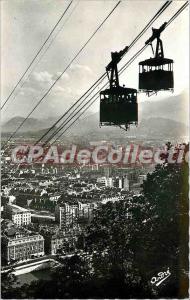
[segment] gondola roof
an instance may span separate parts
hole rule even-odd
[[[171,59],[163,58],[152,58],[145,60],[139,63],[139,65],[154,66],[158,66],[172,63],[175,62]]]
[[[100,92],[100,94],[111,95],[116,94],[114,95],[120,94],[124,94],[137,93],[137,90],[132,88],[128,88],[119,86],[120,87],[112,87],[114,88],[104,90]]]

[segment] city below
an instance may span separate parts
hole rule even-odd
[[[154,170],[154,165],[143,166],[143,165],[120,167],[116,165],[101,164],[68,166],[49,164],[32,164],[25,166],[15,164],[11,162],[11,157],[5,154],[2,158],[2,199],[1,203],[2,225],[2,268],[5,269],[9,266],[25,265],[37,258],[45,258],[56,254],[68,255],[75,253],[75,249],[95,215],[97,210],[102,206],[109,202],[116,203],[114,202],[125,201],[129,208],[132,204],[130,200],[132,196],[141,194],[141,186],[147,175]],[[132,218],[132,214],[128,213],[125,218]]]

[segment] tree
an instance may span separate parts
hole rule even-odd
[[[83,287],[86,281],[90,280],[90,269],[88,265],[88,260],[86,255],[75,255],[63,259],[59,258],[59,265],[52,270],[51,279],[50,281],[41,280],[32,282],[30,285],[25,285],[21,287],[22,293],[23,298],[31,298],[38,299],[36,298],[47,299],[68,299],[81,297],[79,296],[83,294]]]
[[[11,299],[15,297],[16,295],[18,296],[20,295],[19,291],[17,294],[17,285],[18,281],[16,276],[15,276],[13,272],[15,270],[11,269],[7,272],[5,272],[1,273],[1,293],[2,299]]]
[[[101,208],[97,213],[92,224],[89,228],[86,240],[86,244],[90,252],[96,251],[96,256],[93,256],[95,271],[100,276],[109,278],[112,275],[115,279],[118,273],[123,274],[119,281],[124,283],[121,289],[129,291],[130,287],[134,285],[144,289],[145,294],[149,289],[149,297],[160,296],[167,297],[187,297],[188,285],[187,280],[189,279],[184,275],[188,270],[188,168],[187,164],[177,165],[158,165],[153,173],[148,175],[147,179],[143,185],[143,191],[142,195],[138,197],[134,197],[128,201],[116,203],[109,203]],[[166,271],[169,266],[172,275],[165,288],[154,290],[150,284],[151,277],[156,275],[161,271]],[[131,220],[126,218],[127,212],[133,215]],[[184,288],[181,290],[181,282]]]

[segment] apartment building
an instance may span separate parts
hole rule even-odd
[[[16,260],[17,261],[21,261],[34,258],[40,257],[44,255],[44,239],[42,235],[37,234],[35,235],[30,235],[26,236],[26,235],[7,237],[6,235],[2,236],[2,257],[8,262]]]
[[[15,225],[20,226],[27,225],[31,223],[31,212],[28,210],[17,205],[13,204],[7,204],[5,207],[5,215],[8,219],[12,220]]]

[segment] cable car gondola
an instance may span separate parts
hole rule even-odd
[[[168,90],[173,91],[174,86],[173,73],[173,59],[164,58],[164,54],[162,41],[160,37],[161,32],[165,29],[167,23],[165,23],[158,29],[152,29],[153,31],[152,37],[148,40],[147,40],[145,44],[150,44],[152,47],[152,41],[157,38],[156,50],[154,58],[148,59],[139,63],[139,89],[141,92],[145,92],[149,95],[153,93],[157,93],[159,91],[164,91]]]
[[[117,65],[118,63],[126,52],[128,48],[127,46],[125,49],[119,52],[112,52],[111,54],[112,60],[106,68],[107,73],[110,85],[110,88],[100,92],[100,126],[117,126],[121,127],[126,130],[128,129],[131,124],[137,125],[138,121],[138,111],[137,94],[137,90],[131,88],[121,87],[119,84],[119,79]]]

